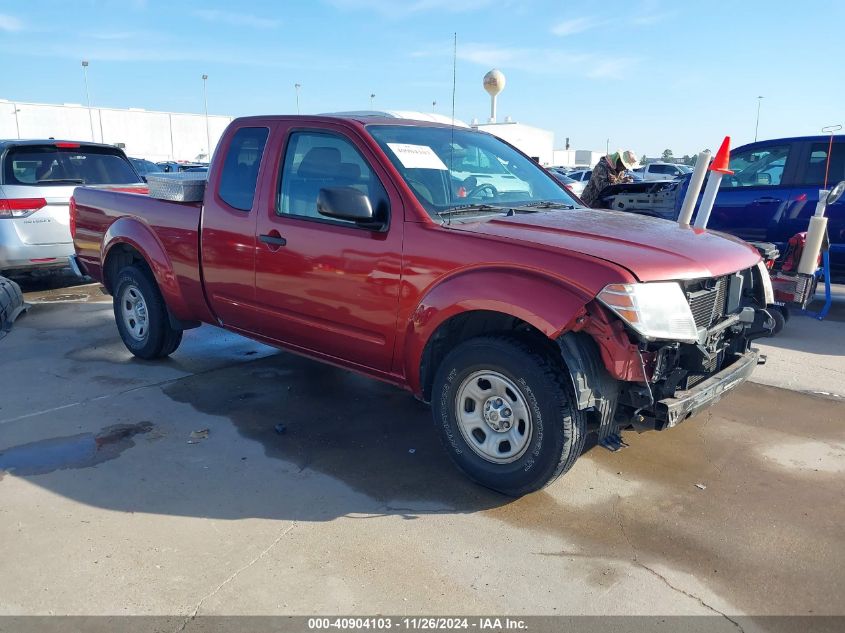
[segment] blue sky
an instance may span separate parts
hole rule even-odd
[[[735,146],[753,139],[758,94],[763,96],[759,138],[819,133],[821,126],[845,122],[845,81],[841,76],[840,45],[845,4],[837,0],[710,2],[647,0],[588,2],[492,0],[342,0],[219,2],[165,2],[158,0],[42,0],[38,2],[0,0],[0,53],[3,59],[0,99],[52,103],[85,103],[80,60],[88,58],[92,105],[202,112],[202,74],[207,72],[209,109],[212,113],[238,115],[296,112],[294,83],[300,83],[302,113],[368,108],[372,92],[376,108],[421,110],[448,113],[451,108],[452,33],[458,36],[456,116],[466,121],[487,116],[490,101],[480,85],[483,74],[494,66],[506,73],[507,85],[499,100],[499,115],[554,130],[558,147],[568,135],[574,148],[622,147],[653,156],[669,147],[678,156],[717,146],[725,133],[733,136]]]

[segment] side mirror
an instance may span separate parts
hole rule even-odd
[[[835,186],[833,188],[828,195],[826,202],[827,205],[831,205],[837,202],[840,198],[845,192],[845,180],[841,181]]]
[[[320,189],[317,200],[317,212],[324,216],[338,219],[352,221],[365,226],[381,226],[381,222],[376,219],[371,201],[367,195],[359,190],[352,187],[330,187]]]

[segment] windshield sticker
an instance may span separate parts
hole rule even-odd
[[[397,157],[405,168],[447,170],[447,167],[430,146],[399,143],[387,143],[388,146]]]

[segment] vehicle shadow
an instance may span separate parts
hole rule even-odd
[[[104,425],[90,432],[56,436],[34,442],[2,443],[0,470],[28,478],[53,492],[82,503],[111,510],[226,519],[261,518],[310,521],[323,521],[351,515],[371,516],[398,515],[411,519],[421,514],[474,512],[508,504],[512,499],[475,485],[453,466],[435,432],[428,407],[396,387],[282,351],[270,356],[177,379],[160,386],[131,389],[115,399],[132,401],[118,406],[97,400],[86,405],[85,417],[96,416]],[[60,428],[80,428],[66,412]]]
[[[78,286],[92,283],[92,279],[88,277],[78,277],[72,274],[69,269],[63,269],[58,271],[37,275],[25,275],[11,276],[19,285],[24,293],[42,292]]]

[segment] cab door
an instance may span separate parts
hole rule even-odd
[[[222,168],[212,175],[212,180],[208,183],[200,230],[200,244],[204,288],[210,307],[221,324],[236,329],[254,331],[256,318],[254,306],[255,292],[255,255],[257,243],[255,230],[259,196],[258,185],[265,149],[271,130],[268,126],[239,127],[222,141],[218,151],[223,153]]]
[[[276,135],[278,143],[271,148],[274,166],[273,196],[262,202],[257,227],[255,305],[266,314],[261,333],[284,344],[385,372],[390,371],[395,335],[401,273],[403,210],[401,199],[369,146],[341,125],[329,124],[318,129],[290,128]],[[375,227],[323,216],[317,212],[317,198],[322,188],[352,187],[366,194],[382,225]]]

